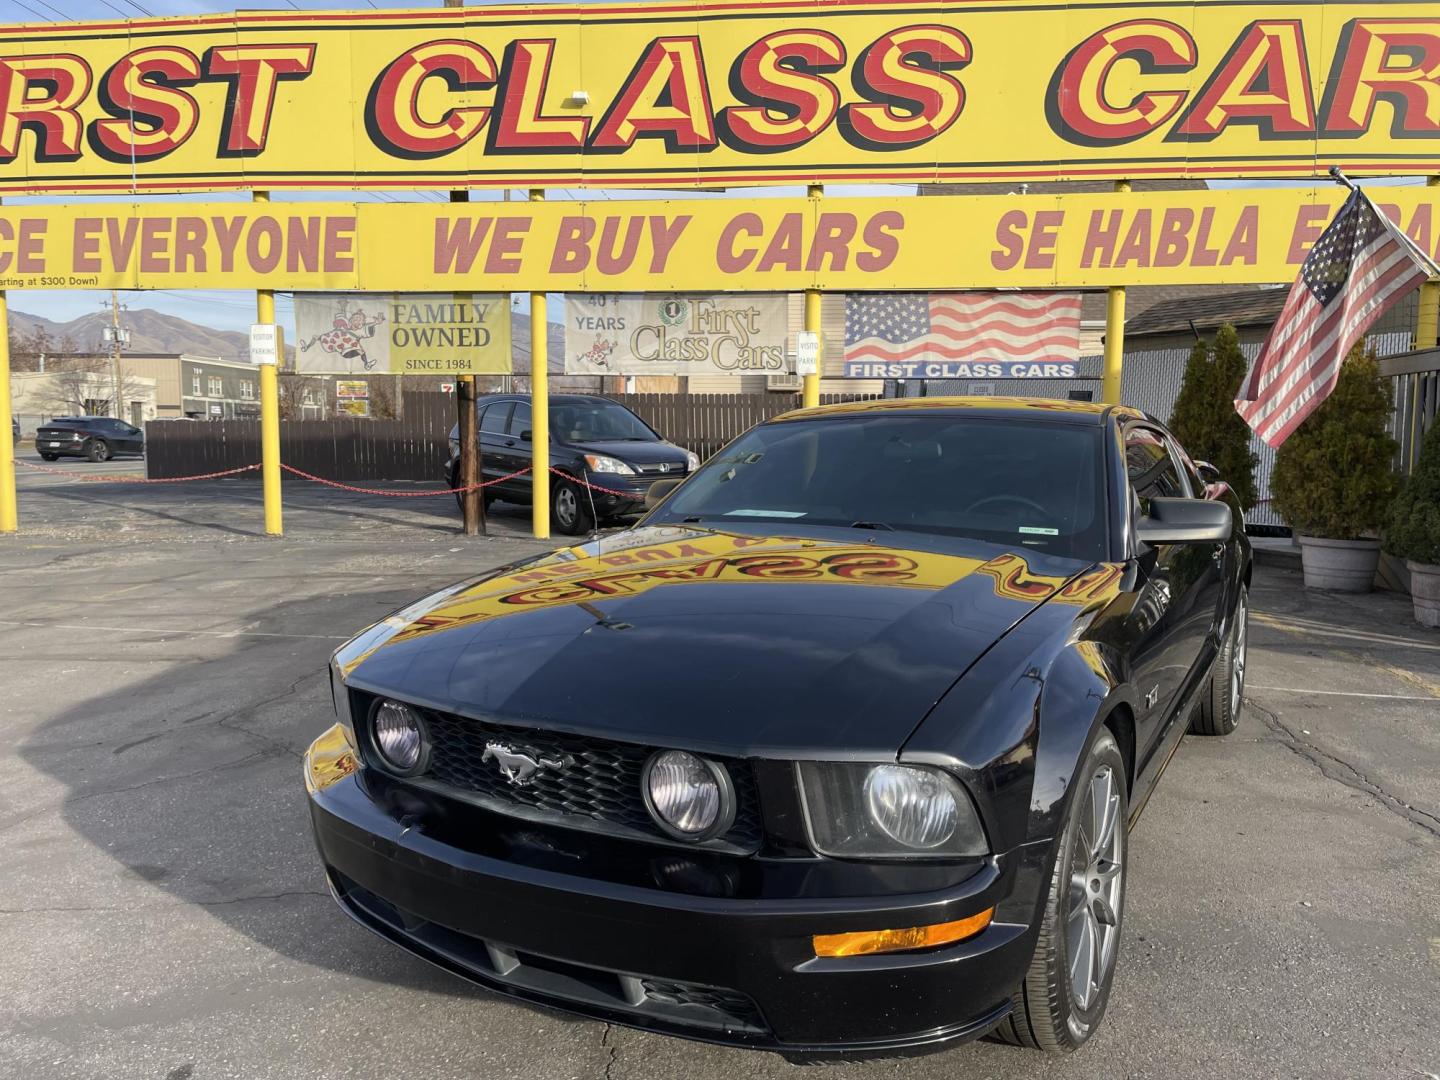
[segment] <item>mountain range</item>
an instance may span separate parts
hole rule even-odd
[[[130,329],[131,338],[127,353],[178,353],[240,361],[248,360],[248,335],[238,331],[221,330],[201,325],[177,316],[147,308],[128,309],[122,315],[122,325]],[[57,351],[66,337],[79,352],[103,352],[103,330],[110,325],[110,314],[104,311],[85,314],[64,323],[11,308],[9,315],[12,338],[29,337],[37,327],[43,327]],[[527,371],[530,348],[530,321],[528,313],[513,312],[511,318],[517,371]],[[551,372],[563,371],[564,327],[552,321],[549,325],[548,366]]]

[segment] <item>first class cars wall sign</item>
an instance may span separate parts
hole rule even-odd
[[[277,11],[0,28],[0,192],[137,192],[301,187],[614,186],[672,187],[806,182],[1315,175],[1336,163],[1355,175],[1440,172],[1440,18],[1433,3],[1209,1],[1128,5],[1039,2],[912,4],[779,0],[767,3],[676,3],[336,12]]]

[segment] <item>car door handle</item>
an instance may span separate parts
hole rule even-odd
[[[514,447],[516,444],[516,440],[511,439],[506,441],[505,445],[508,447]]]

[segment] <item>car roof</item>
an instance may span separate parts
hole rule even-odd
[[[999,419],[1044,419],[1095,426],[1104,424],[1110,415],[1128,419],[1144,419],[1144,414],[1132,408],[1102,403],[1045,398],[974,396],[944,396],[854,401],[794,410],[775,416],[774,421],[829,418],[898,411],[921,415],[936,415],[971,412]]]
[[[567,394],[550,394],[549,401],[552,406],[558,404],[598,403],[619,404],[612,399],[599,395]],[[477,396],[477,407],[496,401],[523,401],[527,403],[531,400],[530,395],[525,393],[507,393],[502,392]]]

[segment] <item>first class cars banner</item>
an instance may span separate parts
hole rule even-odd
[[[857,198],[434,204],[222,203],[0,206],[0,289],[255,289],[393,292],[793,292],[801,289],[927,291],[1104,287],[1113,284],[1288,283],[1346,193],[1338,185],[1317,187],[1030,196],[947,196],[894,200]],[[1372,187],[1373,196],[1427,252],[1440,256],[1440,187]]]
[[[1440,11],[1430,2],[1243,0],[1057,5],[1050,0],[926,3],[774,0],[764,3],[567,4],[404,11],[280,11],[0,27],[0,192],[146,192],[266,188],[705,186],[844,181],[1022,180],[1317,175],[1334,163],[1354,174],[1440,173]]]
[[[783,294],[696,295],[671,293],[667,294],[580,294],[567,296],[565,310],[565,370],[566,374],[709,375],[782,374],[786,370],[787,300]]]

